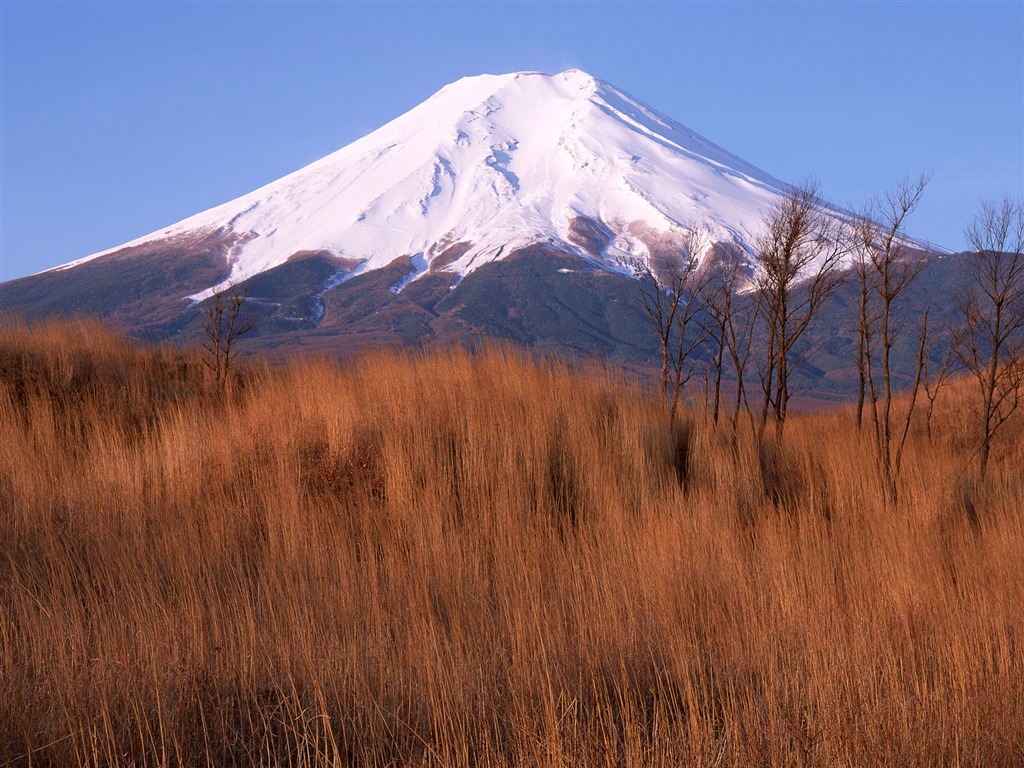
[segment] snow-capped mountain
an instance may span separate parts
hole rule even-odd
[[[658,360],[657,340],[637,306],[637,273],[646,266],[654,273],[680,255],[688,229],[705,227],[716,245],[752,253],[765,214],[792,191],[785,184],[610,85],[575,69],[555,75],[523,73],[469,77],[445,87],[414,109],[337,152],[253,192],[131,242],[36,275],[0,284],[0,309],[29,319],[58,314],[96,314],[142,338],[191,342],[201,338],[206,299],[229,284],[242,287],[246,312],[257,328],[245,341],[246,351],[312,349],[335,353],[370,344],[474,343],[481,337],[504,339],[532,347],[645,365]],[[815,346],[815,370],[826,371],[849,359],[851,341],[840,296],[829,328]],[[951,278],[938,274],[932,283],[946,286]]]
[[[71,268],[112,253],[215,231],[228,243],[229,274],[189,295],[195,301],[285,263],[297,254],[330,253],[342,264],[335,281],[385,267],[398,257],[411,259],[395,290],[434,270],[462,277],[482,265],[534,243],[545,243],[569,253],[586,254],[607,268],[631,273],[636,262],[647,262],[658,248],[670,251],[681,230],[704,223],[715,239],[749,249],[760,226],[762,214],[788,192],[786,185],[614,87],[583,72],[572,70],[555,75],[528,72],[468,77],[445,87],[415,108],[363,138],[306,167],[246,195],[131,242],[58,268]]]

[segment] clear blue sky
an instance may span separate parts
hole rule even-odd
[[[256,188],[343,146],[414,106],[450,81],[465,75],[526,70],[557,72],[574,66],[609,81],[784,181],[816,176],[831,199],[856,208],[907,173],[933,172],[933,180],[911,227],[914,234],[955,249],[963,247],[962,231],[983,198],[1024,191],[1024,2],[737,2],[729,3],[449,2],[445,3],[33,2],[0,2],[0,279],[13,279],[125,242]]]

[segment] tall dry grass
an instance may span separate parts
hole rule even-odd
[[[7,326],[0,338],[0,766],[342,766],[1010,765],[1024,763],[1024,516],[1020,454],[1005,446],[1001,464],[984,485],[970,481],[967,421],[958,422],[956,394],[940,405],[936,445],[913,435],[897,504],[882,492],[869,447],[844,411],[792,418],[781,446],[714,429],[698,414],[668,425],[661,406],[605,370],[534,361],[514,350],[369,354],[347,365],[306,361],[273,368],[249,367],[230,398],[212,391],[195,354],[132,347],[92,325]]]

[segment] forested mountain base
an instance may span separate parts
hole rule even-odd
[[[941,392],[929,442],[920,424],[911,432],[896,500],[883,490],[869,434],[858,434],[850,410],[790,416],[781,443],[757,440],[744,419],[737,434],[691,409],[671,424],[663,403],[605,369],[534,360],[511,349],[369,354],[350,364],[299,360],[273,367],[244,366],[227,392],[212,384],[198,352],[133,347],[93,325],[11,326],[0,331],[0,765],[35,766],[341,766],[1010,765],[1024,763],[1024,515],[1020,423],[1001,432],[985,482],[976,479],[970,381]]]

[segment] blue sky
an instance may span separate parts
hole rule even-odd
[[[655,2],[380,2],[0,2],[0,280],[14,279],[125,242],[258,187],[325,155],[408,110],[449,82],[465,75],[526,70],[557,72],[574,66],[606,80],[787,182],[815,176],[833,201],[857,208],[905,175],[928,171],[934,176],[911,227],[914,234],[954,249],[964,247],[962,231],[983,198],[1024,192],[1024,2]]]

